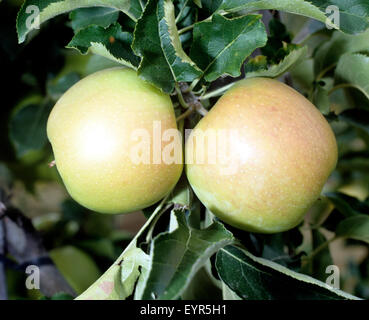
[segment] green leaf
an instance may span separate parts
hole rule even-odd
[[[124,295],[119,298],[124,299],[132,294],[134,290],[136,282],[141,273],[145,274],[149,268],[150,262],[150,257],[139,248],[133,248],[126,253],[124,257],[123,261],[121,265],[121,279],[124,291]]]
[[[314,73],[318,76],[320,72],[324,72],[328,69],[334,67],[338,62],[341,56],[346,53],[352,53],[365,51],[369,51],[369,29],[367,31],[357,35],[350,35],[337,31],[333,32],[332,36],[330,40],[325,42],[320,46],[319,46],[314,55]]]
[[[339,120],[341,120],[353,126],[362,130],[368,134],[369,134],[369,111],[361,109],[349,109],[342,112],[338,115]]]
[[[185,212],[181,210],[173,210],[171,216],[171,222],[172,230],[158,235],[152,243],[150,252],[151,260],[150,273],[143,279],[144,287],[142,293],[134,297],[141,299],[175,299],[179,297],[186,288],[193,277],[200,268],[206,263],[207,259],[224,246],[233,242],[233,237],[231,233],[225,229],[223,225],[217,222],[205,229],[200,230],[192,228],[188,223],[186,219]]]
[[[97,54],[131,68],[136,69],[139,64],[139,58],[133,52],[131,48],[132,40],[132,35],[128,32],[123,32],[121,27],[117,22],[106,29],[99,26],[90,26],[79,31],[73,38],[67,46],[70,48],[75,48],[85,55],[88,51]]]
[[[347,53],[342,55],[338,63],[335,71],[335,75],[336,83],[346,83],[355,88],[359,90],[369,99],[369,56],[363,54],[353,53]]]
[[[278,65],[273,65],[266,69],[262,69],[247,73],[246,76],[247,78],[256,77],[265,77],[276,78],[280,76],[284,73],[288,71],[292,67],[298,65],[306,57],[307,51],[307,47],[305,46],[291,51]]]
[[[353,239],[363,241],[369,244],[369,215],[360,214],[347,218],[340,222],[336,230],[336,236],[341,237]]]
[[[325,12],[327,7],[331,5],[336,5],[339,9],[340,18],[339,25],[340,29],[345,32],[354,34],[366,30],[369,26],[369,7],[366,0],[354,0],[350,1],[342,0],[313,0],[309,1],[301,0],[223,0],[217,11],[234,12],[245,10],[249,12],[268,9],[283,11],[308,17],[325,23],[327,19]]]
[[[223,282],[241,298],[254,300],[265,299],[271,300],[278,299],[286,299],[290,300],[303,299],[360,299],[340,290],[335,289],[328,285],[320,281],[310,277],[293,271],[271,261],[261,258],[256,257],[246,251],[234,246],[228,246],[218,251],[216,259],[216,267],[219,275]]]
[[[218,9],[218,12],[222,10],[226,12],[236,12],[241,10],[254,11],[269,9],[278,10],[310,17],[320,21],[325,22],[326,16],[315,6],[310,2],[302,0],[240,0],[224,0]]]
[[[134,33],[134,40],[132,46],[134,52],[142,58],[141,62],[138,69],[138,73],[141,78],[153,84],[167,93],[172,93],[175,84],[172,72],[161,47],[161,42],[159,34],[157,13],[158,3],[156,0],[149,0],[140,19],[137,22]]]
[[[290,75],[291,75],[294,86],[298,91],[308,93],[312,88],[314,80],[314,76],[313,67],[314,60],[312,59],[305,59],[299,64],[292,67],[290,71]]]
[[[119,15],[119,11],[115,8],[103,7],[92,7],[88,8],[82,8],[74,10],[70,13],[71,25],[74,31],[78,31],[82,29],[91,25],[97,25],[105,28],[109,26],[113,23],[117,21]]]
[[[222,292],[218,285],[213,281],[212,277],[208,272],[204,266],[198,271],[181,296],[181,300],[221,300],[222,296]]]
[[[316,86],[313,97],[313,102],[316,107],[320,110],[322,114],[326,115],[330,113],[330,108],[329,91],[320,83],[319,82]]]
[[[356,215],[362,214],[364,213],[369,214],[369,203],[360,201],[359,200],[355,198],[339,192],[332,192],[324,194],[345,217],[350,217]]]
[[[359,33],[365,31],[369,26],[369,6],[367,0],[349,0],[351,1],[343,0],[311,0],[312,4],[316,5],[323,13],[328,6],[334,5],[339,8],[339,15],[340,19],[339,24],[339,28],[344,32],[352,34]]]
[[[222,288],[223,300],[242,300],[242,298],[241,298],[232,290],[223,282],[222,283]]]
[[[259,71],[263,72],[268,69],[268,64],[267,57],[263,55],[258,55],[254,57],[250,57],[245,65],[245,72],[247,77],[249,73],[256,73]]]
[[[174,205],[178,205],[189,208],[191,204],[193,196],[193,193],[185,175],[182,175],[182,176],[178,182],[173,190],[169,199],[168,200],[169,203],[173,203]]]
[[[81,8],[98,6],[105,7],[114,8],[123,12],[129,16],[132,20],[136,21],[143,11],[140,4],[140,0],[26,0],[23,4],[18,14],[16,23],[19,43],[24,42],[28,33],[37,27],[37,22],[34,26],[31,21],[35,21],[34,17],[39,13],[39,24],[40,24],[58,15],[69,12],[76,9]]]
[[[202,72],[186,54],[182,48],[178,32],[175,21],[175,17],[174,6],[171,0],[159,0],[157,12],[158,18],[158,26],[161,45],[163,52],[168,64],[169,64],[172,76],[176,82],[191,82],[202,74]]]
[[[50,97],[55,100],[58,100],[69,88],[80,80],[80,76],[76,73],[72,72],[67,74],[59,79],[54,83],[52,81],[47,84],[47,92]]]
[[[256,48],[264,46],[267,40],[267,37],[264,24],[260,21],[261,15],[250,15],[229,19],[219,15],[213,15],[211,21],[205,21],[195,24],[193,34],[194,39],[191,51],[190,56],[204,72],[206,81],[213,81],[224,74],[228,74],[235,77],[240,75],[240,69],[242,64],[245,60]]]
[[[274,18],[269,21],[268,27],[269,31],[267,44],[261,48],[261,53],[266,56],[269,63],[272,64],[277,64],[283,60],[290,52],[300,47],[296,44],[290,43],[292,42],[291,35],[287,30],[284,24],[277,20],[279,19]]]
[[[202,5],[201,0],[191,0],[200,8],[202,8]]]
[[[46,127],[48,117],[52,107],[50,103],[46,104],[29,104],[16,111],[11,117],[9,125],[9,136],[15,148],[16,154],[19,159],[30,151],[42,149],[46,144],[47,140]]]
[[[5,163],[0,162],[0,188],[7,188],[11,186],[14,178],[13,175]]]
[[[77,300],[120,300],[124,299],[133,293],[133,289],[132,284],[137,275],[136,268],[137,266],[141,266],[141,277],[145,276],[147,272],[146,265],[147,263],[146,256],[139,251],[138,244],[138,239],[148,231],[160,212],[160,206],[158,206],[154,213],[150,217],[145,224],[140,230],[118,258],[108,270],[93,284],[83,293],[77,297]],[[140,258],[135,260],[134,256],[139,252]],[[122,271],[122,264],[127,269]],[[136,291],[141,286],[137,283]],[[127,264],[123,263],[127,257]]]
[[[114,246],[111,240],[106,238],[96,238],[98,239],[92,238],[94,239],[88,239],[77,242],[78,247],[82,248],[95,256],[105,257],[106,258],[114,260],[116,258],[114,248]]]

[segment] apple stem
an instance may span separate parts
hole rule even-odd
[[[202,100],[206,100],[210,98],[220,96],[229,89],[236,83],[234,82],[231,83],[226,85],[210,92],[201,96],[199,99]]]
[[[198,96],[197,96],[191,91],[189,86],[188,84],[183,82],[176,85],[176,89],[178,96],[179,103],[186,109],[193,109],[190,111],[186,111],[183,115],[179,116],[179,120],[184,118],[188,116],[194,111],[198,112],[200,115],[205,116],[208,112],[203,106]]]
[[[176,118],[176,122],[178,122],[188,117],[189,115],[193,113],[194,109],[193,107],[189,107],[186,111]]]

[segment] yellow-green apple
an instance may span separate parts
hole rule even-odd
[[[206,116],[199,122],[186,141],[186,173],[190,183],[197,196],[207,208],[222,220],[235,227],[252,232],[269,233],[281,232],[294,227],[300,223],[309,207],[316,201],[327,179],[335,167],[337,160],[337,147],[335,137],[329,125],[318,109],[303,96],[292,88],[276,80],[264,78],[253,78],[240,81],[222,96]],[[216,132],[216,139],[210,134]]]
[[[176,184],[181,174],[183,166],[180,135],[178,131],[173,106],[170,97],[138,77],[135,71],[123,68],[111,68],[91,74],[74,85],[58,100],[49,117],[47,127],[47,133],[53,149],[56,166],[70,195],[78,202],[88,208],[103,213],[127,213],[147,207],[163,198]]]

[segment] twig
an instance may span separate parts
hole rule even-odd
[[[7,294],[7,287],[5,269],[4,261],[0,259],[0,300],[7,300],[8,295]],[[2,220],[0,216],[0,256],[4,257],[5,255],[5,234],[4,225]],[[0,215],[2,215],[2,211],[0,207]]]
[[[335,236],[330,239],[326,241],[312,251],[309,255],[304,258],[303,259],[303,265],[307,264],[310,261],[319,253],[334,241],[338,239],[340,237]]]
[[[198,96],[196,96],[193,92],[189,90],[190,88],[188,84],[183,82],[184,83],[179,83],[179,84],[176,88],[178,95],[179,101],[183,107],[187,109],[191,108],[198,112],[199,114],[203,116],[207,114],[208,112],[203,106]]]
[[[5,229],[3,221],[5,214],[7,198],[5,191],[4,192],[1,188],[0,191],[0,258],[5,256],[6,252],[5,247],[6,243],[5,238]],[[0,259],[0,300],[7,300],[8,296],[7,291],[7,286],[5,268],[5,263],[3,259]]]
[[[178,33],[180,35],[184,33],[193,29],[195,25],[196,24],[191,24],[193,25],[190,25],[179,30]]]
[[[176,118],[176,122],[178,122],[186,118],[193,113],[194,109],[195,108],[189,107],[186,111]]]
[[[3,213],[2,224],[6,241],[6,252],[20,265],[24,266],[34,263],[42,259],[51,261],[49,263],[38,265],[40,273],[40,291],[46,296],[50,297],[57,293],[63,292],[75,296],[75,292],[66,281],[60,272],[52,262],[44,245],[40,236],[34,228],[31,221],[26,217],[17,209],[12,207],[8,204],[3,204]]]

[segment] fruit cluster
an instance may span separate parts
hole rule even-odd
[[[88,208],[103,213],[127,213],[145,208],[157,202],[170,192],[179,180],[184,166],[190,185],[202,203],[224,222],[241,229],[254,232],[271,233],[284,231],[296,226],[319,195],[326,180],[335,167],[337,160],[337,147],[335,137],[328,123],[318,110],[306,98],[290,87],[278,81],[265,78],[253,78],[239,81],[219,99],[207,115],[200,121],[187,138],[183,154],[182,132],[178,131],[173,105],[169,96],[140,79],[132,69],[114,68],[95,73],[78,82],[61,97],[53,109],[48,120],[47,133],[53,149],[57,168],[71,196],[77,201]]]

